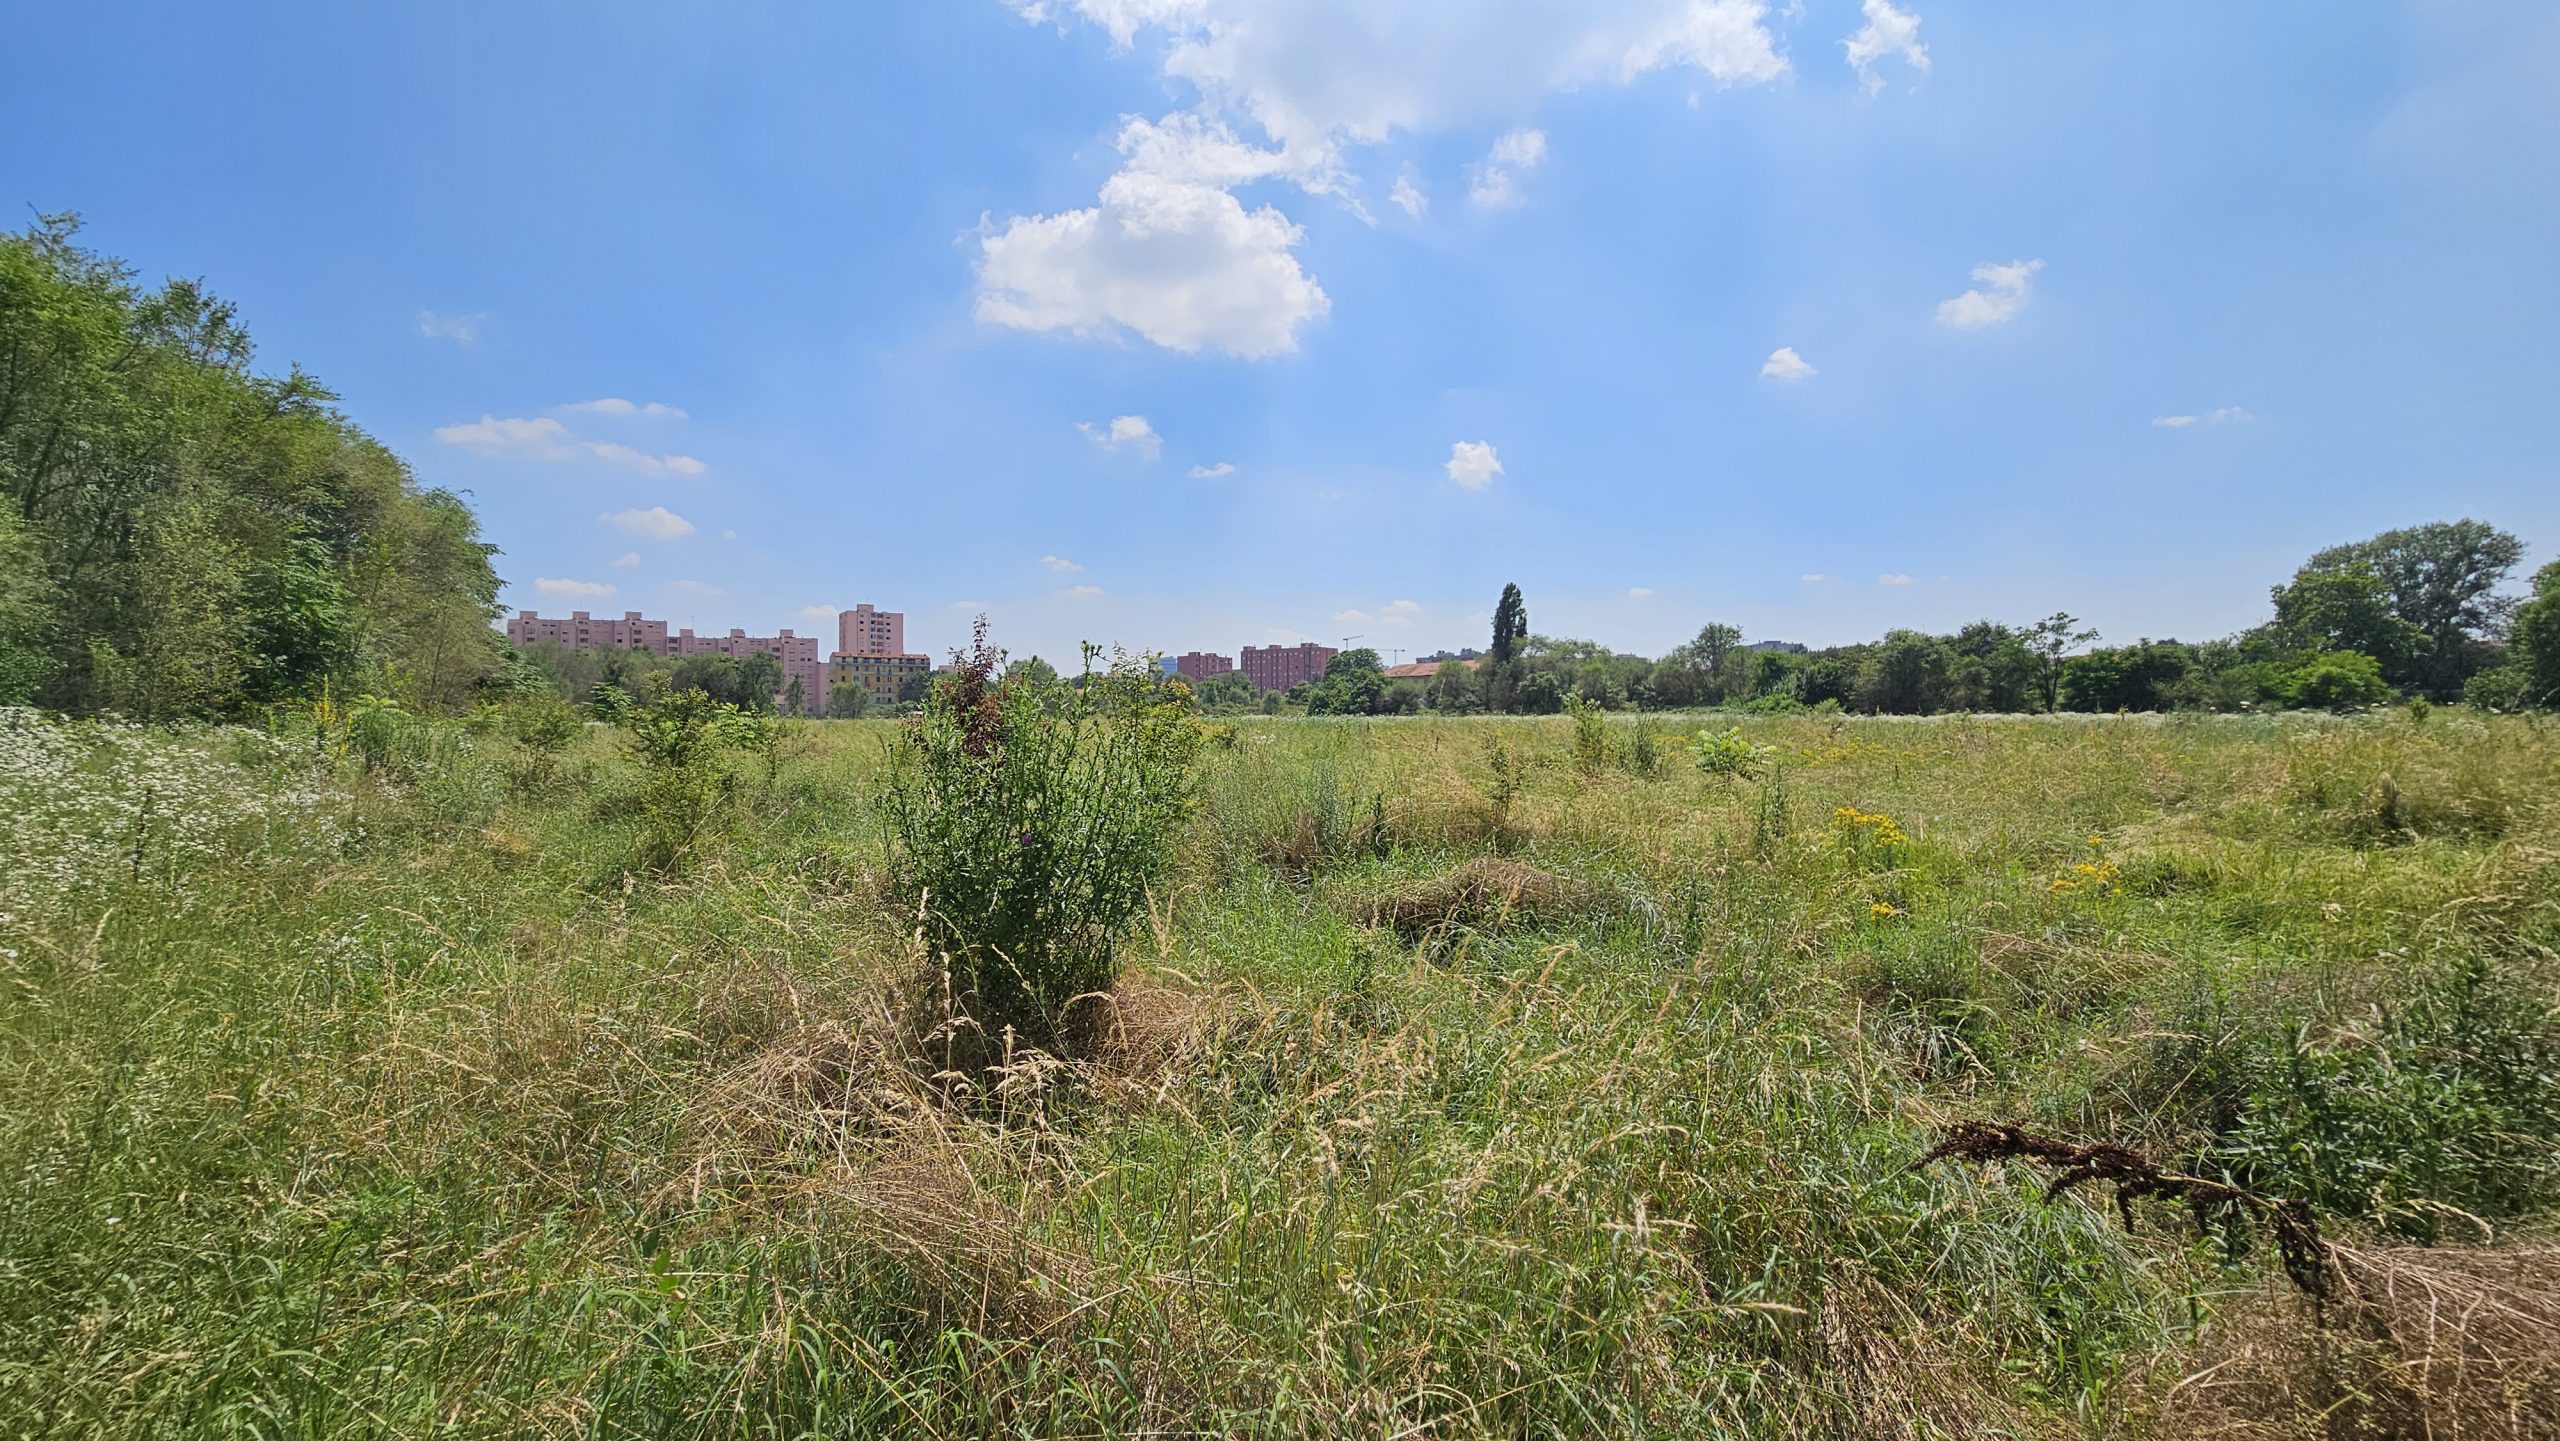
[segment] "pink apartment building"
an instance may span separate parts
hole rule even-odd
[[[837,613],[839,636],[838,653],[850,656],[892,656],[905,654],[903,613],[880,611],[866,603]]]
[[[581,610],[566,618],[545,618],[527,609],[508,622],[506,632],[517,644],[558,643],[577,650],[634,649],[670,656],[717,654],[739,658],[758,653],[774,655],[782,666],[783,682],[775,697],[778,705],[787,695],[791,678],[799,678],[809,708],[822,705],[828,677],[816,637],[803,637],[784,627],[777,636],[750,636],[735,627],[723,636],[697,636],[689,627],[670,634],[667,621],[646,619],[638,612],[627,612],[619,619],[597,620]]]
[[[904,650],[904,613],[881,611],[866,603],[838,613],[839,646],[826,667],[830,684],[856,684],[865,687],[876,705],[891,704],[911,679],[931,672],[930,657]]]
[[[1176,659],[1175,673],[1188,679],[1201,680],[1235,671],[1235,664],[1223,655],[1195,651],[1183,654]]]

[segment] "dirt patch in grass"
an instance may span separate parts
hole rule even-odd
[[[1408,940],[1457,927],[1491,931],[1517,926],[1533,927],[1575,913],[1585,898],[1583,888],[1564,878],[1517,861],[1496,857],[1479,857],[1446,874],[1421,880],[1359,903],[1354,911],[1365,924],[1390,927]]]

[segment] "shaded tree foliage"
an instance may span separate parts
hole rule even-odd
[[[0,490],[14,516],[0,616],[0,685],[45,706],[163,718],[222,715],[309,694],[330,680],[388,690],[413,707],[456,708],[502,670],[502,644],[491,629],[498,583],[471,511],[453,494],[418,487],[402,462],[335,411],[335,395],[297,367],[280,376],[252,370],[253,346],[233,307],[187,279],[144,289],[125,266],[79,246],[77,217],[62,215],[0,238]]]

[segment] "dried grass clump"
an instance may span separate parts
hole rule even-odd
[[[1480,857],[1446,874],[1419,881],[1369,901],[1360,914],[1365,923],[1390,927],[1408,940],[1456,927],[1496,932],[1513,925],[1536,926],[1570,913],[1584,897],[1581,889],[1572,882],[1532,866],[1500,857]]]
[[[2203,1332],[2178,1381],[2166,1387],[2156,1407],[2156,1430],[2202,1441],[2378,1441],[2382,1438],[2422,1437],[2440,1441],[2549,1441],[2560,1436],[2560,1245],[2491,1249],[2333,1248],[2346,1283],[2346,1298],[2323,1307],[2270,1286],[2226,1310]]]
[[[1086,1259],[1037,1240],[1025,1215],[1015,1206],[982,1187],[954,1145],[937,1145],[868,1165],[835,1167],[817,1183],[829,1221],[849,1220],[865,1241],[896,1260],[919,1285],[923,1298],[944,1322],[960,1322],[979,1335],[1037,1342],[1056,1336],[1097,1291],[1092,1265]]]
[[[2027,1417],[2001,1402],[1982,1382],[1980,1374],[1903,1299],[1887,1288],[1861,1278],[1846,1278],[1823,1298],[1815,1320],[1816,1355],[1825,1373],[1825,1381],[1855,1427],[1854,1435],[1879,1441],[1919,1441],[1934,1437],[2035,1435]]]

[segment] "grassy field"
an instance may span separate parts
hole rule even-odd
[[[1070,1064],[1025,1055],[957,1101],[928,1059],[952,1036],[912,920],[884,902],[878,794],[891,722],[805,724],[730,764],[735,816],[680,881],[646,875],[620,739],[592,726],[550,775],[496,735],[414,737],[376,769],[251,732],[152,733],[0,715],[0,998],[0,1436],[215,1436],[2552,1436],[2560,1406],[2560,1265],[2540,1237],[2560,1207],[2560,735],[2536,721],[2445,711],[2330,718],[1760,719],[1756,777],[1702,774],[1681,742],[1701,722],[1615,717],[1596,751],[1564,720],[1241,721],[1216,733],[1176,881],[1132,936],[1107,1044]],[[2135,1147],[2165,1164],[2315,1207],[2360,1302],[2301,1300],[2245,1209],[2114,1203],[2101,1185],[2047,1197],[2048,1167],[1915,1162],[1965,1119]]]

